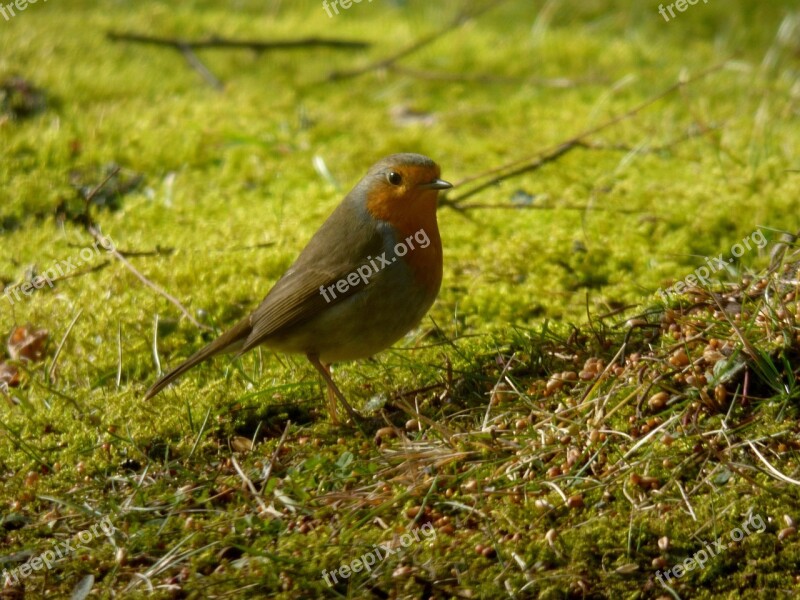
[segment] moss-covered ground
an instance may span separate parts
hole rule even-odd
[[[545,0],[479,4],[390,0],[355,3],[330,18],[319,1],[39,1],[0,19],[0,278],[0,332],[11,337],[0,363],[0,597],[323,598],[789,598],[800,590],[798,392],[798,259],[791,234],[800,230],[800,11],[793,0],[688,2],[667,22],[655,1]],[[319,377],[303,358],[256,351],[236,361],[214,359],[147,403],[141,397],[157,376],[254,308],[348,189],[383,155],[406,151],[427,153],[455,186],[438,212],[445,250],[445,278],[438,300],[418,330],[372,360],[336,365],[334,376],[354,405],[368,415],[367,434],[329,423]],[[364,49],[310,47],[260,52],[227,48],[196,49],[195,55],[213,76],[203,77],[176,48],[110,40],[109,31],[185,39],[279,40],[326,37],[371,43]],[[671,92],[545,163],[457,202],[475,176],[515,160],[531,160],[673,88]],[[476,14],[397,62],[345,80],[329,74],[365,67],[453,24],[460,11]],[[705,266],[715,274],[666,297],[658,293]],[[118,255],[94,245],[89,222],[111,238]],[[363,556],[371,564],[344,578],[340,568]],[[63,270],[52,288],[36,276]],[[186,306],[188,318],[164,293]]]

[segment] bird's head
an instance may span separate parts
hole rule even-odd
[[[360,184],[364,186],[365,192],[366,209],[373,217],[390,223],[401,233],[406,235],[426,226],[435,226],[436,220],[435,216],[438,192],[453,187],[450,183],[440,179],[440,168],[433,160],[420,154],[404,153],[388,156],[372,166]]]

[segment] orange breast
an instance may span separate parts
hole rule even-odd
[[[436,214],[437,190],[425,190],[412,194],[408,193],[399,198],[391,193],[390,189],[370,193],[367,202],[367,209],[374,218],[387,222],[393,226],[397,242],[408,245],[408,252],[399,260],[404,260],[412,270],[418,283],[431,291],[439,289],[442,276],[442,249]],[[428,247],[422,248],[414,237],[421,229],[430,241]]]

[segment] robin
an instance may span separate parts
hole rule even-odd
[[[420,154],[404,153],[391,155],[376,163],[349,193],[314,235],[295,261],[251,314],[156,381],[146,394],[148,400],[192,367],[219,353],[234,352],[238,356],[260,345],[279,351],[304,354],[327,383],[329,413],[333,424],[337,423],[336,398],[355,422],[359,417],[331,378],[330,363],[368,357],[390,346],[418,324],[434,302],[442,280],[442,250],[436,215],[438,191],[453,187],[441,179],[439,166],[429,158]]]

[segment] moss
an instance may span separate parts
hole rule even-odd
[[[208,328],[220,330],[255,307],[349,187],[384,153],[412,150],[429,154],[442,165],[444,178],[457,182],[514,159],[532,156],[635,106],[681,77],[735,56],[725,68],[592,138],[597,147],[577,149],[541,169],[488,188],[469,202],[505,207],[439,211],[446,258],[443,291],[423,326],[376,360],[337,366],[336,377],[356,404],[384,406],[369,431],[394,423],[402,433],[381,447],[328,424],[316,372],[301,359],[257,351],[235,362],[217,358],[147,404],[140,399],[154,376],[153,331],[162,367],[171,365],[210,339],[106,252],[97,252],[72,276],[14,301],[0,296],[0,331],[30,322],[51,332],[46,362],[20,365],[24,386],[12,389],[0,418],[0,518],[4,549],[39,553],[109,515],[118,530],[25,580],[29,594],[64,596],[90,573],[99,596],[150,597],[143,574],[162,594],[300,597],[386,595],[494,597],[505,586],[521,598],[648,598],[661,596],[654,559],[670,567],[739,525],[749,510],[770,520],[766,532],[750,536],[674,583],[681,598],[761,597],[761,588],[788,595],[796,584],[797,536],[786,537],[784,517],[799,518],[792,488],[770,476],[745,443],[753,440],[779,469],[796,480],[795,332],[780,318],[771,323],[786,339],[756,321],[763,295],[739,298],[753,319],[740,326],[778,372],[760,371],[751,363],[728,384],[726,411],[713,407],[669,366],[675,343],[668,310],[686,313],[684,326],[731,343],[748,360],[739,336],[721,315],[690,313],[698,298],[674,298],[666,308],[653,295],[761,228],[772,243],[783,230],[796,231],[795,41],[777,32],[797,20],[792,1],[700,3],[666,23],[653,5],[607,1],[502,4],[400,62],[410,70],[479,76],[485,80],[429,80],[384,70],[346,81],[327,82],[329,71],[362,67],[443,26],[455,16],[456,8],[418,1],[361,3],[330,19],[318,2],[150,2],[102,4],[77,0],[33,4],[0,26],[0,80],[19,75],[45,93],[42,110],[1,122],[0,280],[5,288],[72,259],[93,242],[76,218],[84,205],[73,184],[97,185],[111,163],[142,182],[94,207],[92,215],[138,270],[177,298]],[[198,49],[197,54],[226,87],[214,91],[173,50],[108,41],[106,31],[123,28],[163,36],[284,39],[319,35],[374,41],[367,51],[306,50],[266,53]],[[653,370],[576,383],[545,393],[554,374],[579,371],[590,356],[611,362],[624,339],[629,352],[652,353]],[[427,521],[438,532],[330,589],[320,576]],[[744,253],[719,276],[731,282],[767,265],[773,246]],[[659,436],[634,450],[643,427],[655,416],[671,421],[672,443]],[[391,114],[401,105],[433,116],[433,124],[401,124]],[[675,400],[662,415],[649,414],[646,396],[663,387]],[[624,320],[645,314],[653,328],[625,333]],[[251,453],[232,452],[236,435],[256,442]],[[399,394],[422,413],[423,420],[399,407]],[[335,181],[317,174],[314,159],[323,159]],[[645,489],[634,476],[656,478],[659,489]],[[619,406],[598,431],[594,420]],[[672,540],[668,553],[657,548],[664,535]],[[254,483],[254,495],[232,462]],[[579,494],[582,507],[564,502]]]

